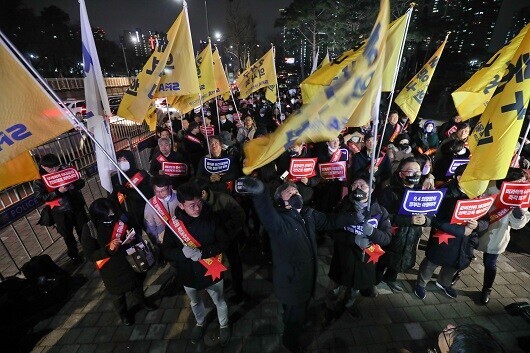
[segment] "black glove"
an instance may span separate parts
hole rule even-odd
[[[522,219],[524,214],[522,208],[520,207],[514,207],[512,211],[513,216],[517,219]]]
[[[258,194],[264,192],[264,185],[262,181],[253,177],[241,177],[236,180],[235,187],[236,192],[243,194]]]

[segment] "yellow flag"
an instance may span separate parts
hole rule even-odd
[[[463,121],[483,113],[490,99],[499,83],[508,63],[509,63],[524,37],[530,27],[530,23],[523,28],[519,34],[490,58],[488,62],[467,81],[460,87],[451,94],[456,108]]]
[[[201,98],[200,98],[198,94],[194,94],[174,97],[172,101],[170,98],[170,105],[179,110],[182,115],[201,105],[201,99],[203,103],[215,97],[216,95],[216,87],[214,77],[214,71],[211,42],[199,53],[196,59],[197,74],[200,86]]]
[[[390,92],[394,90],[394,76],[399,70],[399,65],[401,61],[401,51],[402,43],[404,42],[412,12],[412,6],[405,14],[394,21],[390,24],[387,36],[386,49],[385,65],[383,73],[383,77],[382,92]]]
[[[442,44],[420,71],[413,77],[398,95],[394,101],[401,109],[412,123],[415,121],[428,87],[447,41],[449,33]]]
[[[41,178],[37,167],[29,152],[25,152],[0,165],[0,191],[14,185],[20,184],[24,182],[35,180]]]
[[[505,177],[511,162],[530,98],[530,32],[527,32],[503,76],[471,136],[469,146],[472,153],[471,159],[460,181],[459,185],[469,198],[477,197],[485,191],[490,180],[497,180]]]
[[[318,93],[310,104],[304,105],[299,113],[291,115],[274,133],[251,140],[244,145],[246,160],[243,170],[246,175],[254,170],[274,160],[292,145],[295,141],[310,142],[326,141],[336,137],[348,121],[352,113],[365,93],[367,86],[374,75],[379,63],[383,61],[385,42],[389,16],[389,5],[388,0],[381,0],[381,9],[371,34],[366,45],[366,49],[353,66],[348,67],[343,70],[343,74],[322,92]]]
[[[277,84],[277,80],[274,59],[274,50],[272,47],[266,54],[242,73],[239,76],[236,80],[237,85],[240,91],[240,97],[243,99],[247,98],[250,94],[262,88]]]
[[[213,67],[215,84],[217,92],[217,95],[221,95],[226,101],[230,96],[230,86],[223,67],[218,50],[213,53]]]
[[[14,55],[4,40],[0,36],[0,165],[12,159],[24,152],[57,136],[73,127],[65,112],[50,96]]]
[[[277,85],[271,85],[266,88],[265,97],[267,100],[273,103],[277,101],[278,100],[277,91]]]
[[[140,123],[145,119],[153,116],[153,100],[157,98],[199,94],[199,85],[194,57],[188,18],[187,5],[184,0],[184,8],[168,32],[159,34],[155,50],[139,74],[132,82],[129,88],[124,95],[118,111],[118,116]],[[153,118],[149,118],[148,125],[153,126]]]
[[[364,52],[365,44],[356,50],[349,50],[345,52],[335,60],[329,62],[329,55],[327,55],[328,63],[322,63],[321,67],[303,81],[300,85],[304,104],[309,103],[317,93],[322,91],[334,80],[340,75],[342,70],[356,60]],[[386,48],[387,55],[385,58],[385,66],[383,78],[383,91],[391,91],[391,87],[393,82],[393,76],[399,60],[399,55],[401,46],[407,27],[407,16],[410,16],[411,9],[407,13],[394,21],[388,27]]]

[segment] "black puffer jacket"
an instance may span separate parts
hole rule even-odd
[[[393,235],[390,244],[384,247],[385,253],[384,258],[384,262],[387,267],[397,272],[403,272],[415,266],[416,258],[416,251],[419,240],[422,234],[422,227],[429,227],[431,224],[431,217],[425,216],[426,222],[422,225],[416,225],[412,224],[412,216],[399,214],[399,211],[407,188],[403,186],[399,178],[394,175],[389,186],[382,190],[380,194],[379,201],[380,205],[386,209],[390,215],[390,220],[393,227]],[[421,189],[421,187],[417,187],[416,189]]]
[[[465,236],[465,225],[450,224],[457,201],[469,198],[458,188],[457,180],[453,180],[444,186],[448,189],[439,210],[433,221],[431,232],[426,251],[426,256],[429,261],[438,265],[461,269],[468,267],[473,256],[473,251],[478,245],[478,234],[486,230],[489,225],[489,215],[487,214],[477,221],[479,226],[468,236]],[[440,237],[439,231],[445,232],[453,237]]]
[[[96,225],[97,238],[93,238],[90,232],[89,225],[85,224],[82,231],[81,242],[85,255],[90,261],[94,262],[108,258],[110,258],[99,271],[106,288],[112,295],[119,295],[131,291],[142,284],[146,274],[135,272],[129,263],[126,258],[126,252],[127,246],[122,246],[114,253],[110,252],[108,246],[111,239],[116,221],[107,225],[100,222]],[[133,226],[128,220],[126,216],[122,216],[122,221]],[[137,234],[137,242],[141,239]]]
[[[265,189],[262,193],[253,195],[254,206],[258,215],[270,238],[273,263],[273,282],[276,296],[282,304],[293,305],[306,303],[314,295],[317,273],[317,254],[316,235],[317,231],[338,229],[353,223],[353,214],[327,215],[310,208],[305,207],[299,212],[293,209],[275,208],[268,193]]]
[[[376,263],[370,260],[369,256],[363,255],[364,251],[354,243],[355,234],[342,229],[333,234],[334,242],[334,250],[329,272],[329,277],[338,284],[346,286],[350,286],[354,289],[364,289],[376,284]],[[377,225],[369,239],[374,243],[384,246],[390,243],[391,237],[391,225],[388,212],[376,202],[373,202],[370,209],[370,216],[365,220],[372,220],[371,225],[376,219]],[[338,208],[339,212],[350,212],[357,214],[358,210],[355,204],[351,202],[347,195],[342,201]],[[353,225],[359,226],[359,231],[362,232],[363,216],[357,218]]]
[[[176,218],[182,221],[190,234],[201,244],[200,249],[202,253],[202,259],[206,259],[220,254],[229,247],[230,240],[220,220],[218,220],[207,204],[203,204],[202,210],[199,216],[196,218],[191,217],[178,207],[175,212]],[[181,242],[173,232],[166,227],[165,235],[162,246],[164,257],[176,268],[179,278],[184,286],[199,289],[203,289],[217,283],[220,279],[213,280],[211,275],[205,276],[207,269],[198,261],[194,261],[185,257],[182,251],[183,246]],[[223,278],[223,272],[220,277]]]

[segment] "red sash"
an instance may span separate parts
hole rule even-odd
[[[150,202],[157,211],[162,215],[164,220],[168,222],[170,221],[170,215],[168,211],[156,196],[152,198],[151,197]]]
[[[164,155],[160,154],[156,157],[156,160],[160,162],[161,165],[164,162],[168,162],[167,158]]]
[[[389,140],[389,142],[393,142],[396,137],[400,134],[402,130],[402,126],[398,123],[396,123],[396,125],[392,134]]]
[[[342,154],[342,152],[340,148],[339,148],[331,155],[330,162],[335,162],[339,161]]]
[[[225,266],[222,263],[222,254],[209,258],[205,259],[200,259],[199,261],[207,270],[204,276],[212,276],[212,280],[220,279],[222,272],[227,270]],[[200,248],[200,243],[195,239],[193,237],[186,228],[184,224],[181,220],[176,219],[175,223],[172,218],[169,223],[177,236],[185,245],[194,248]]]
[[[186,133],[185,138],[190,141],[198,144],[202,144],[200,140],[197,138],[188,134],[187,135]]]
[[[513,208],[507,207],[501,207],[496,209],[489,214],[490,218],[489,223],[490,225],[500,220],[509,214],[512,209]]]
[[[114,240],[115,239],[119,239],[121,240],[123,235],[126,233],[127,229],[127,224],[126,224],[120,220],[115,225],[111,237],[110,241]],[[102,270],[100,269],[111,259],[108,257],[101,260],[96,261],[96,266],[98,270]]]
[[[131,179],[131,180],[135,186],[137,186],[142,182],[144,178],[140,171],[139,170]],[[119,203],[121,204],[125,201],[126,195],[120,192],[118,192],[117,195]],[[132,186],[130,182],[127,182],[124,186],[127,188],[132,188]]]

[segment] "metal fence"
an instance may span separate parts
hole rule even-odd
[[[43,204],[38,202],[33,192],[32,183],[28,182],[0,191],[0,277],[13,275],[20,272],[20,267],[32,257],[40,254],[55,245],[59,248],[59,253],[65,252],[65,248],[60,236],[53,227],[46,227],[35,225],[40,217],[40,211]],[[77,131],[71,131],[49,141],[31,151],[36,161],[41,156],[48,153],[57,154],[62,163],[75,166],[87,183],[83,192],[87,204],[100,197],[106,196],[107,192],[100,186],[93,143],[85,134]],[[141,147],[141,142],[152,136],[146,124],[139,124],[114,116],[111,122],[111,133],[116,151],[127,149],[132,151],[140,168],[148,169],[148,161],[149,151]]]

